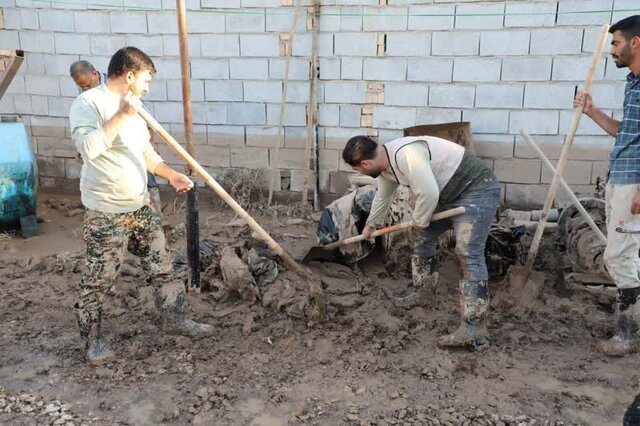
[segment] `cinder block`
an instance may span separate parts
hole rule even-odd
[[[134,46],[140,49],[150,56],[163,56],[163,43],[159,42],[157,35],[145,36],[147,35],[126,35],[126,46]]]
[[[73,16],[75,24],[75,28],[77,32],[86,33],[108,33],[111,31],[109,14],[107,12],[89,11],[78,11],[73,13]]]
[[[573,103],[575,85],[564,83],[528,83],[525,88],[524,107],[534,109],[572,109]]]
[[[178,123],[183,122],[183,106],[181,102],[162,102],[154,104],[154,113],[155,117],[159,122],[166,123]]]
[[[462,112],[460,109],[448,108],[418,108],[416,115],[416,125],[445,123],[454,122],[458,122],[462,120]]]
[[[258,57],[273,57],[279,55],[279,39],[277,35],[267,34],[262,34],[258,35],[252,34],[240,34],[240,50],[241,56]]]
[[[481,33],[480,44],[480,55],[487,56],[499,56],[522,55],[527,55],[529,51],[530,39],[530,31],[508,31],[502,30],[500,31],[490,31]]]
[[[341,58],[341,78],[344,80],[361,80],[363,75],[363,58]]]
[[[181,75],[180,59],[174,58],[176,59],[154,58],[154,64],[157,71],[156,78],[169,78],[173,76],[177,77]],[[198,74],[202,71],[201,60],[191,60],[192,69],[191,78],[203,78]],[[223,71],[226,71],[226,60],[219,60],[223,62]],[[225,78],[223,72],[217,74],[218,78]],[[194,64],[198,64],[197,65],[194,71]],[[212,73],[215,70],[212,65]]]
[[[606,132],[599,127],[596,123],[591,120],[587,119],[588,120],[582,119],[580,122],[576,132],[577,135],[583,135],[606,136]],[[567,134],[569,130],[574,114],[574,110],[566,110],[564,111],[560,111],[560,134]],[[604,111],[609,115],[611,115],[610,111]]]
[[[363,71],[363,76],[364,80],[391,81],[405,81],[407,73],[407,60],[402,58],[367,58],[364,60]]]
[[[269,78],[268,61],[267,59],[230,58],[232,59],[229,59],[230,75],[232,79],[247,80],[253,79],[258,80],[265,80]]]
[[[266,20],[266,32],[289,32],[292,24],[293,12],[292,8],[288,8],[289,13],[269,13]],[[301,33],[306,32],[306,24],[307,14],[305,8],[301,8],[296,26],[295,33]],[[321,26],[333,16],[328,16],[321,19]],[[322,11],[326,11],[324,7]],[[335,17],[339,21],[339,17]],[[329,7],[325,8],[329,10]]]
[[[502,28],[504,19],[503,15],[505,8],[505,4],[461,4],[456,7],[456,12],[455,29],[491,29]],[[476,14],[481,14],[486,15],[479,18]]]
[[[284,127],[284,147],[289,148],[306,149],[307,127]]]
[[[543,134],[552,135],[558,133],[559,125],[559,111],[550,111],[538,110],[534,111],[530,110],[524,110],[522,111],[511,111],[510,116],[509,133],[514,134],[518,133],[522,130],[526,130],[531,134]]]
[[[635,7],[637,7],[637,2],[634,0],[614,0],[614,9],[617,12],[613,12],[611,21],[609,22],[615,23],[622,19],[623,19],[629,16],[629,10],[631,10]]]
[[[409,7],[408,30],[425,31],[448,30],[453,28],[454,24],[455,10],[455,5],[428,5],[424,6]]]
[[[302,103],[307,104],[309,96],[310,88],[310,83],[306,82],[289,82],[287,98],[287,102],[296,103]]]
[[[361,106],[346,105],[342,105],[340,108],[340,126],[345,127],[360,128]]]
[[[285,110],[284,123],[285,126],[306,126],[306,105],[301,105],[291,104],[286,106]],[[267,124],[272,125],[276,125],[279,123],[280,115],[280,104],[267,104]]]
[[[177,35],[162,35],[162,46],[165,57],[172,56],[180,57],[179,39]],[[201,34],[190,34],[188,37],[189,49],[189,53],[192,58],[202,56],[201,51]]]
[[[487,82],[500,81],[501,65],[501,59],[488,59],[484,58],[480,59],[470,58],[457,58],[454,60],[453,79],[455,81],[470,82]]]
[[[429,56],[431,51],[431,33],[389,33],[387,35],[385,56],[403,56],[422,57]]]
[[[496,176],[501,182],[512,183],[540,183],[541,171],[541,160],[511,159],[497,159],[494,163],[494,172]]]
[[[505,27],[529,27],[533,28],[546,27],[553,27],[555,24],[557,1],[549,2],[528,2],[506,3],[506,14],[504,24]]]
[[[74,142],[69,138],[57,138],[54,142],[54,156],[60,158],[69,158],[73,159],[76,158],[77,152]]]
[[[72,63],[77,60],[78,57],[75,55],[55,55],[43,55],[42,59],[43,59],[45,73],[48,75],[62,75],[68,77],[69,75],[69,68]],[[78,90],[74,91],[74,95],[77,95],[77,91]]]
[[[325,139],[324,144],[324,148],[329,149],[335,149],[340,150],[344,149],[346,142],[352,137],[358,135],[367,134],[363,129],[356,129],[336,127],[326,127],[322,130],[324,130]]]
[[[598,82],[593,84],[591,94],[594,101],[599,108],[612,109],[622,109],[624,98],[624,93],[625,85],[616,82],[612,83]]]
[[[197,151],[198,159],[203,166],[214,167],[228,167],[232,166],[231,161],[230,147],[205,145],[203,146],[198,146]]]
[[[25,75],[26,89],[26,93],[29,94],[40,95],[59,96],[60,92],[57,77],[53,76],[39,75]]]
[[[413,59],[408,62],[407,79],[409,81],[442,82],[451,82],[453,75],[453,59],[428,58],[430,59]]]
[[[105,54],[105,52],[111,52],[111,54],[115,53],[118,50],[126,45],[125,36],[121,35],[92,35],[89,37],[90,47],[91,53],[94,55]],[[97,66],[95,62],[93,66]],[[106,72],[105,68],[102,72]]]
[[[377,33],[339,33],[335,35],[335,56],[376,56],[377,42]]]
[[[534,29],[531,33],[531,42],[530,53],[533,55],[549,55],[572,54],[579,54],[582,50],[582,29],[574,28],[556,28],[552,29]]]
[[[480,37],[480,33],[476,32],[434,32],[432,38],[432,55],[437,56],[471,56],[478,55],[479,51]]]
[[[282,95],[282,83],[277,81],[257,82],[252,82],[246,81],[243,83],[244,89],[244,102],[269,102],[276,103],[281,101]]]
[[[530,185],[517,184],[507,183],[505,191],[505,207],[522,210],[542,209],[548,190],[548,185],[542,185],[538,184]]]
[[[276,147],[278,138],[277,137],[278,132],[276,127],[272,126],[267,127],[246,127],[246,146],[267,147]]]
[[[143,12],[129,11],[124,12],[111,12],[110,17],[111,21],[110,24],[112,33],[123,33],[127,34],[136,33],[146,33],[148,28],[147,25],[147,13]],[[177,32],[177,22],[174,13],[165,13],[165,19],[161,21],[159,16],[164,12],[147,12],[154,18],[148,20],[151,24],[150,33],[154,34],[158,33]],[[171,25],[166,17],[170,14],[174,18]]]
[[[270,149],[270,158],[273,163],[271,165],[278,169],[303,169],[305,166],[305,149],[299,149],[281,148],[278,153],[277,164],[276,162],[275,149]]]
[[[2,8],[2,12],[0,15],[0,28],[8,30],[14,30],[27,29],[22,25],[20,13],[20,9],[7,8]]]
[[[207,145],[222,146],[230,146],[241,147],[245,145],[245,127],[241,126],[206,126],[206,130],[205,137]]]
[[[613,9],[613,0],[563,0],[558,3],[558,10],[557,25],[602,25],[603,22],[609,22],[611,17],[611,12],[607,12]],[[603,11],[599,13],[573,13],[578,10],[584,10]]]
[[[523,57],[521,58],[507,58],[503,59],[502,68],[502,81],[547,81],[551,79],[552,57]]]
[[[514,135],[496,134],[475,134],[475,123],[471,122],[471,127],[474,132],[473,139],[475,151],[476,155],[487,158],[496,159],[508,159],[513,158],[514,146]],[[494,170],[494,163],[492,160],[491,165],[491,169]]]
[[[458,84],[454,85],[441,84],[435,84],[430,86],[430,93],[429,106],[436,107],[470,108],[472,108],[474,104],[475,94],[475,87],[471,85]]]
[[[264,10],[255,9],[252,14],[225,14],[225,28],[230,32],[239,32],[237,33],[248,32],[255,33],[264,32],[266,28]]]
[[[236,34],[218,34],[214,35],[208,34],[203,34],[201,37],[201,50],[203,56],[212,57],[227,57],[238,56],[240,55],[239,40],[239,36]]]
[[[383,129],[402,129],[416,125],[416,108],[389,107],[385,106],[375,106],[373,114],[373,127]]]
[[[324,88],[325,103],[351,103],[353,104],[364,103],[366,91],[366,83],[362,82],[326,82],[323,84]]]
[[[597,161],[608,162],[610,153],[614,144],[614,138],[606,136],[576,136],[570,152],[570,159],[575,160]],[[557,160],[559,157],[566,138],[564,134],[555,136],[536,136],[532,137],[533,140],[550,160]],[[536,153],[519,134],[516,138],[515,155],[521,158],[539,158]]]
[[[227,124],[227,106],[222,104],[202,103],[194,103],[192,109],[194,124],[206,124],[210,125],[217,124]],[[239,120],[241,118],[237,116],[232,120],[231,116],[232,106],[238,104],[230,104],[228,109],[229,111],[229,124],[237,124],[232,121]]]
[[[205,86],[205,97],[207,101],[226,101],[239,102],[243,100],[243,83],[240,81],[232,81],[208,80],[204,82]]]
[[[167,89],[167,99],[170,101],[182,101],[182,80],[169,80],[166,85]],[[200,80],[196,80],[192,79],[191,82],[190,87],[192,102],[201,102],[205,100],[204,86],[204,82]]]
[[[90,41],[86,36],[78,35],[71,33],[55,33],[55,39],[56,53],[63,54],[90,54]]]
[[[590,182],[592,173],[592,161],[580,161],[570,160],[566,162],[563,177],[568,184],[585,184],[586,182]],[[541,183],[550,183],[553,178],[553,174],[547,167],[543,165]],[[551,161],[556,169],[557,167],[557,161]]]
[[[289,67],[289,81],[298,80],[306,81],[309,79],[310,63],[308,59],[292,58]],[[269,69],[269,78],[272,79],[285,80],[285,65],[286,59],[279,59],[270,58],[268,67]]]
[[[34,115],[38,115],[45,116],[49,114],[48,107],[48,102],[46,96],[41,96],[33,95],[30,96],[31,102],[31,113]]]
[[[615,63],[615,61],[611,58],[607,58],[606,62],[605,77],[606,80],[612,80],[622,82],[624,82],[629,72],[628,68],[618,68]]]
[[[48,53],[55,52],[54,35],[53,33],[38,32],[32,31],[21,31],[19,34],[19,42],[18,39],[18,32],[14,31],[0,31],[0,42],[3,48],[14,49],[22,49],[28,52],[39,52]]]
[[[340,122],[340,116],[339,105],[335,104],[319,104],[318,124],[321,126],[339,126]]]
[[[340,58],[321,58],[319,61],[319,65],[320,69],[319,78],[322,80],[339,80],[341,73],[341,62]]]
[[[231,167],[263,168],[269,167],[269,151],[267,148],[251,147],[245,147],[241,148],[237,147],[230,147],[231,159]]]
[[[583,81],[586,76],[586,70],[589,70],[592,60],[591,56],[558,56],[553,59],[553,64],[552,79],[560,81]],[[605,70],[605,65],[604,61],[600,61],[596,70],[595,81],[601,80],[604,78]]]
[[[200,0],[201,6],[202,9],[213,8],[240,8],[241,4],[240,0]]]
[[[381,7],[379,6],[375,8],[364,8],[363,13],[363,31],[402,31],[407,29],[408,17],[408,8],[399,8]]]
[[[63,158],[48,157],[38,157],[37,160],[38,165],[38,169],[40,176],[55,177],[65,177],[66,173],[65,167],[65,163]]]
[[[463,113],[463,121],[470,121],[471,123],[474,134],[479,133],[495,134],[508,133],[509,125],[509,111],[505,110],[465,110]]]
[[[524,90],[524,85],[516,83],[514,84],[500,83],[502,84],[480,84],[476,86],[476,98],[475,105],[479,108],[522,108],[523,104]]]
[[[266,108],[264,104],[243,103],[239,104],[234,103],[228,105],[228,124],[235,125],[262,125],[266,124]]]
[[[21,96],[16,95],[13,99],[14,107],[15,108],[14,112],[17,114],[26,114],[31,115],[32,113],[31,100],[31,96],[19,95]]]
[[[21,25],[21,29],[28,30],[36,30],[40,29],[39,24],[39,18],[38,11],[34,9],[24,8],[19,9],[22,26]]]
[[[230,78],[230,60],[224,59],[191,59],[191,72],[192,78],[201,79],[226,79]],[[167,74],[170,75],[180,75],[178,74]]]
[[[79,179],[81,176],[82,163],[78,160],[74,158],[65,159],[65,177],[68,179]]]
[[[54,147],[56,142],[59,138],[41,136],[39,137],[33,137],[32,139],[36,149],[36,153],[41,157],[54,157]]]
[[[48,108],[50,116],[67,117],[69,116],[69,112],[71,105],[75,98],[73,98],[54,96],[56,97],[48,97]]]
[[[45,31],[64,32],[75,32],[74,14],[68,11],[47,9],[38,10],[40,29]]]
[[[345,31],[361,31],[363,28],[363,17],[361,13],[362,9],[358,7],[342,7],[342,14],[340,18],[340,30],[344,32]],[[367,3],[367,5],[376,5],[379,3],[373,0],[369,0],[365,2],[361,2],[357,6],[364,5],[363,3]],[[355,1],[351,3],[357,3]]]
[[[187,26],[189,33],[225,33],[225,15],[221,14],[212,13],[204,11],[194,11],[192,10],[187,13]]]
[[[385,85],[385,105],[398,106],[428,106],[429,102],[429,88],[427,85],[411,83],[389,83]]]

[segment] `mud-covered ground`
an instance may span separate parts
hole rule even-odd
[[[311,266],[323,279],[329,303],[327,320],[311,329],[289,302],[276,309],[283,299],[304,300],[305,284],[284,271],[274,283],[268,308],[261,302],[251,306],[237,297],[217,302],[211,293],[190,292],[189,300],[194,318],[216,325],[216,337],[196,341],[162,332],[146,285],[136,275],[135,260],[131,260],[106,307],[105,332],[119,358],[115,364],[100,368],[89,367],[83,360],[82,344],[76,331],[72,307],[82,268],[81,221],[77,197],[43,193],[40,198],[41,235],[30,239],[0,237],[0,424],[263,425],[309,424],[328,425],[412,425],[621,424],[623,412],[638,392],[638,356],[612,360],[593,351],[596,341],[610,335],[613,291],[546,288],[532,315],[524,320],[494,308],[490,315],[491,347],[481,352],[440,350],[435,344],[438,336],[458,327],[457,285],[458,267],[450,255],[443,267],[439,287],[429,307],[401,310],[394,307],[388,296],[404,294],[411,278],[401,268],[388,272],[379,257],[362,262],[358,268],[318,263]],[[298,216],[257,217],[274,238],[299,259],[315,241],[315,224],[309,215]],[[234,221],[233,214],[202,198],[201,203],[201,237],[228,244],[251,239],[251,233]],[[165,202],[171,246],[177,255],[184,244],[183,212],[173,213],[179,203]],[[545,245],[545,257],[557,258],[553,243]],[[501,292],[501,283],[492,283],[491,292]],[[557,278],[558,270],[548,270],[549,278]]]

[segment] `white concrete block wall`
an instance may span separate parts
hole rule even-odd
[[[583,84],[601,26],[633,13],[613,11],[640,8],[637,0],[322,0],[319,43],[318,115],[323,190],[341,189],[349,169],[340,159],[340,151],[348,137],[368,132],[384,141],[402,135],[402,129],[411,125],[470,120],[477,152],[493,168],[502,181],[506,202],[523,207],[541,205],[550,176],[518,134],[526,128],[556,160],[572,117],[571,104],[576,85]],[[74,162],[66,111],[78,92],[68,75],[68,65],[78,59],[88,59],[105,72],[111,54],[124,45],[136,45],[151,55],[159,71],[146,101],[151,112],[177,136],[183,139],[179,53],[174,1],[166,0],[91,0],[36,2],[21,0],[5,0],[0,3],[4,25],[0,30],[0,48],[20,48],[26,51],[26,61],[0,103],[0,114],[21,114],[29,128],[46,177],[78,178],[79,168]],[[194,133],[199,158],[207,168],[242,167],[269,168],[274,159],[285,66],[284,48],[291,24],[293,8],[278,0],[189,0],[187,4],[191,60]],[[295,30],[280,168],[290,171],[292,189],[302,188],[311,44],[311,14],[303,7]],[[592,184],[606,173],[607,155],[614,141],[586,118],[580,123],[569,169],[571,182]],[[626,72],[607,59],[599,64],[592,96],[613,117],[620,118]],[[161,145],[161,151],[172,165],[180,162]],[[569,13],[590,9],[598,13]]]

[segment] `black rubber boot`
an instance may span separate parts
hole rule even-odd
[[[85,341],[85,355],[87,362],[94,366],[101,366],[115,361],[116,357],[115,352],[111,350],[102,336],[101,329],[101,310],[94,312],[88,312],[80,310],[76,306],[74,310],[81,336]]]
[[[466,347],[474,349],[478,349],[488,347],[489,341],[489,334],[486,325],[486,311],[489,303],[488,294],[488,281],[460,281],[461,325],[454,333],[440,337],[437,344],[442,347]]]
[[[210,324],[199,323],[188,318],[187,311],[186,292],[183,284],[179,282],[165,284],[162,288],[156,291],[156,305],[162,315],[164,322],[164,328],[171,333],[179,334],[191,337],[201,337],[213,335],[213,328]]]
[[[437,286],[438,278],[437,266],[436,261],[436,257],[426,258],[419,255],[413,254],[411,258],[412,282],[413,291],[405,296],[394,299],[395,306],[409,309],[418,306],[423,306],[427,305],[429,301],[433,299],[433,295]]]
[[[596,347],[596,351],[612,356],[618,357],[637,352],[640,345],[640,337],[639,333],[640,327],[640,304],[637,302],[640,295],[640,287],[626,289],[618,289],[618,329],[615,335],[611,338],[607,340],[599,342]]]

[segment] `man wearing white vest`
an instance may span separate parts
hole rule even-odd
[[[455,143],[436,137],[404,137],[380,145],[367,136],[355,136],[348,141],[342,155],[345,162],[358,172],[378,179],[378,188],[363,234],[366,238],[376,229],[383,225],[395,191],[399,185],[408,186],[416,197],[413,219],[414,225],[418,232],[411,257],[413,284],[417,291],[404,298],[398,299],[397,304],[408,307],[417,305],[425,296],[425,286],[435,288],[437,282],[436,247],[438,236],[453,225],[456,238],[456,253],[463,268],[463,277],[459,284],[462,322],[458,330],[439,339],[438,346],[451,347],[469,346],[474,348],[487,345],[489,336],[486,324],[486,312],[488,304],[488,275],[484,254],[486,240],[495,215],[500,196],[500,187],[492,171],[476,156]],[[464,206],[465,213],[449,220],[430,223],[433,212]]]

